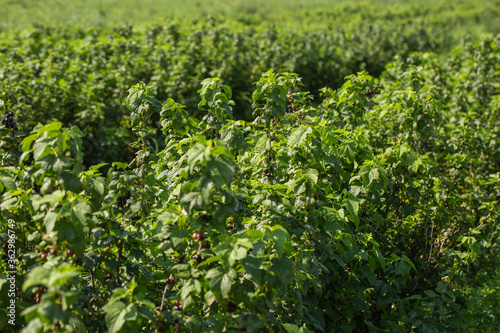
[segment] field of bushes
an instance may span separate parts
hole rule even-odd
[[[20,2],[0,1],[9,19],[0,23],[0,110],[4,117],[0,131],[0,228],[3,250],[0,265],[0,331],[7,332],[494,332],[500,330],[499,238],[500,234],[500,22],[494,19],[500,8],[500,1],[313,1],[199,2],[122,1],[119,7],[111,1],[74,1],[67,7],[25,0]]]

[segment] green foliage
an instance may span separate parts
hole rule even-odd
[[[25,132],[33,130],[39,120],[59,121],[69,127],[78,126],[85,135],[82,139],[86,154],[83,162],[86,167],[100,163],[127,162],[135,155],[130,143],[136,139],[126,128],[136,125],[137,117],[129,113],[123,101],[131,85],[141,82],[151,86],[150,93],[162,102],[170,98],[179,104],[191,106],[185,112],[199,119],[206,117],[205,121],[216,133],[222,125],[222,113],[230,119],[254,120],[253,112],[262,113],[260,109],[279,118],[286,111],[282,106],[288,78],[274,78],[271,74],[266,80],[278,80],[272,89],[259,80],[261,73],[271,69],[274,73],[293,72],[300,76],[305,86],[315,95],[325,86],[336,89],[344,85],[344,77],[364,70],[376,78],[382,73],[386,64],[396,56],[406,59],[414,51],[442,51],[456,45],[463,35],[457,35],[452,43],[442,38],[464,22],[449,25],[433,20],[412,5],[402,8],[400,12],[389,5],[384,6],[388,11],[372,10],[365,4],[343,4],[336,10],[322,2],[323,9],[309,12],[298,9],[290,14],[297,15],[304,26],[287,27],[272,20],[267,20],[254,24],[231,20],[220,16],[195,20],[186,24],[171,19],[145,25],[121,24],[106,28],[100,26],[36,25],[23,32],[11,31],[0,38],[0,91],[18,97],[18,102],[9,107],[22,122]],[[151,119],[150,140],[156,154],[164,148],[164,130],[172,127],[160,123],[161,115],[154,112]],[[356,100],[342,112],[353,112],[350,122],[359,120],[364,108]],[[356,89],[363,89],[362,82],[351,82],[339,99],[343,100]],[[424,106],[417,104],[413,108],[412,118]],[[487,14],[470,14],[468,22]],[[253,97],[253,81],[260,81]],[[332,27],[332,17],[343,19]],[[409,96],[406,104],[412,104],[415,97]],[[337,13],[360,13],[362,17]],[[411,126],[409,118],[403,120],[406,127]],[[188,118],[179,116],[174,124]],[[163,114],[163,122],[173,121]],[[126,7],[117,3],[116,10]],[[192,107],[200,101],[199,109]],[[211,125],[216,116],[218,124]],[[493,28],[485,31],[499,32]],[[201,92],[198,84],[203,81]],[[344,16],[352,19],[344,21]]]
[[[187,107],[171,98],[162,103],[155,95],[159,86],[133,85],[117,104],[124,103],[128,109],[126,137],[136,136],[129,146],[134,155],[128,161],[87,167],[82,164],[85,134],[76,127],[66,128],[58,121],[35,125],[29,134],[0,127],[4,165],[0,168],[1,220],[13,219],[15,224],[2,224],[5,254],[17,260],[17,327],[0,320],[1,331],[50,332],[84,331],[134,332],[139,331],[196,332],[343,332],[410,331],[437,332],[481,329],[493,321],[494,309],[489,308],[478,323],[471,320],[477,313],[467,305],[468,297],[480,297],[467,286],[479,285],[498,268],[500,175],[498,99],[500,50],[498,38],[486,37],[476,44],[466,44],[447,58],[421,52],[395,59],[378,80],[363,72],[346,77],[343,86],[336,91],[325,87],[323,102],[314,104],[309,93],[302,91],[298,74],[267,71],[257,80],[251,98],[256,119],[252,122],[234,119],[233,91],[220,77],[206,78],[196,90],[200,100]],[[6,318],[8,280],[6,273],[0,274],[0,317]],[[3,94],[1,107],[11,110],[13,98]],[[165,146],[155,146],[158,132],[165,136]],[[201,118],[189,113],[191,106],[198,106]],[[9,260],[0,264],[6,272]],[[196,53],[195,37],[190,45]]]

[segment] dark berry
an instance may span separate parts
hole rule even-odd
[[[47,254],[46,253],[42,253],[41,255],[41,259],[46,259],[47,258]]]
[[[68,249],[66,252],[67,256],[71,256],[70,257],[74,255],[74,252]]]
[[[50,251],[50,252],[51,255],[55,255],[57,253],[57,249],[56,248],[52,248]]]
[[[237,306],[234,302],[230,301],[228,303],[228,312],[235,312],[237,310]]]

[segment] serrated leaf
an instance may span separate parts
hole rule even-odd
[[[108,304],[113,303],[121,299],[125,298],[129,294],[127,290],[124,288],[115,288],[111,297],[108,302]]]
[[[23,152],[28,152],[30,149],[32,142],[36,140],[38,138],[38,134],[32,134],[27,137],[23,139],[21,143],[21,147]]]
[[[314,184],[317,184],[319,173],[317,170],[313,169],[308,169],[307,172],[308,177],[309,177]]]
[[[30,270],[26,279],[23,284],[22,288],[23,292],[24,292],[31,287],[37,285],[41,284],[43,285],[47,285],[49,280],[50,275],[50,271],[46,268],[41,266],[37,266]]]
[[[45,132],[53,131],[57,131],[61,129],[62,127],[62,123],[57,121],[55,122],[53,122],[42,127],[38,130],[38,134],[41,134]]]
[[[276,249],[279,256],[283,253],[283,251],[286,239],[290,237],[288,232],[282,226],[278,225],[271,227],[266,226],[266,235],[264,239],[271,239],[275,244]]]
[[[357,228],[359,224],[359,215],[358,217],[359,210],[359,200],[350,193],[349,193],[348,197],[344,200],[344,203],[349,213],[355,224]]]
[[[109,303],[104,306],[103,309],[106,313],[105,318],[106,326],[108,327],[109,333],[118,333],[126,322],[122,313],[125,309],[125,304],[120,301],[112,303]]]
[[[4,170],[1,170],[0,173],[0,180],[4,187],[8,190],[15,190],[17,187],[14,180],[13,175]]]
[[[252,256],[248,256],[242,260],[241,264],[246,273],[244,278],[249,278],[253,281],[259,286],[261,285],[261,277],[262,273],[260,267],[261,266],[260,261],[256,258]]]
[[[372,168],[368,174],[368,182],[369,183],[365,184],[365,187],[371,186],[369,185],[374,181],[379,179],[379,173],[377,168]]]
[[[33,148],[34,156],[34,160],[37,161],[41,158],[49,154],[54,154],[54,153],[51,148],[50,144],[52,144],[57,139],[47,138],[41,138],[43,139],[38,139],[35,143]]]
[[[302,126],[293,131],[288,140],[288,146],[294,148],[292,147],[300,146],[305,139],[306,139],[308,135],[312,133],[312,128],[310,127],[306,127]]]

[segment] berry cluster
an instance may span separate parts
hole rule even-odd
[[[273,178],[274,176],[271,171],[273,168],[274,167],[270,167],[270,169],[266,169],[265,168],[264,175],[269,178]]]
[[[15,113],[11,112],[6,111],[5,113],[5,117],[2,120],[2,124],[5,125],[6,128],[10,129],[14,129],[14,131],[17,131],[18,129],[17,125],[13,118],[14,114]]]
[[[39,287],[39,289],[41,293],[36,293],[35,298],[36,303],[39,303],[40,302],[41,294],[42,292],[43,294],[44,289],[43,287]]]
[[[175,300],[174,302],[175,306],[174,305],[174,310],[182,311],[183,310],[183,306],[179,300]]]
[[[169,278],[166,281],[166,282],[169,287],[170,290],[174,285],[175,285],[176,281],[173,276],[172,273]]]
[[[206,260],[206,257],[204,257],[199,254],[196,254],[192,257],[197,261],[195,262],[200,263]]]

